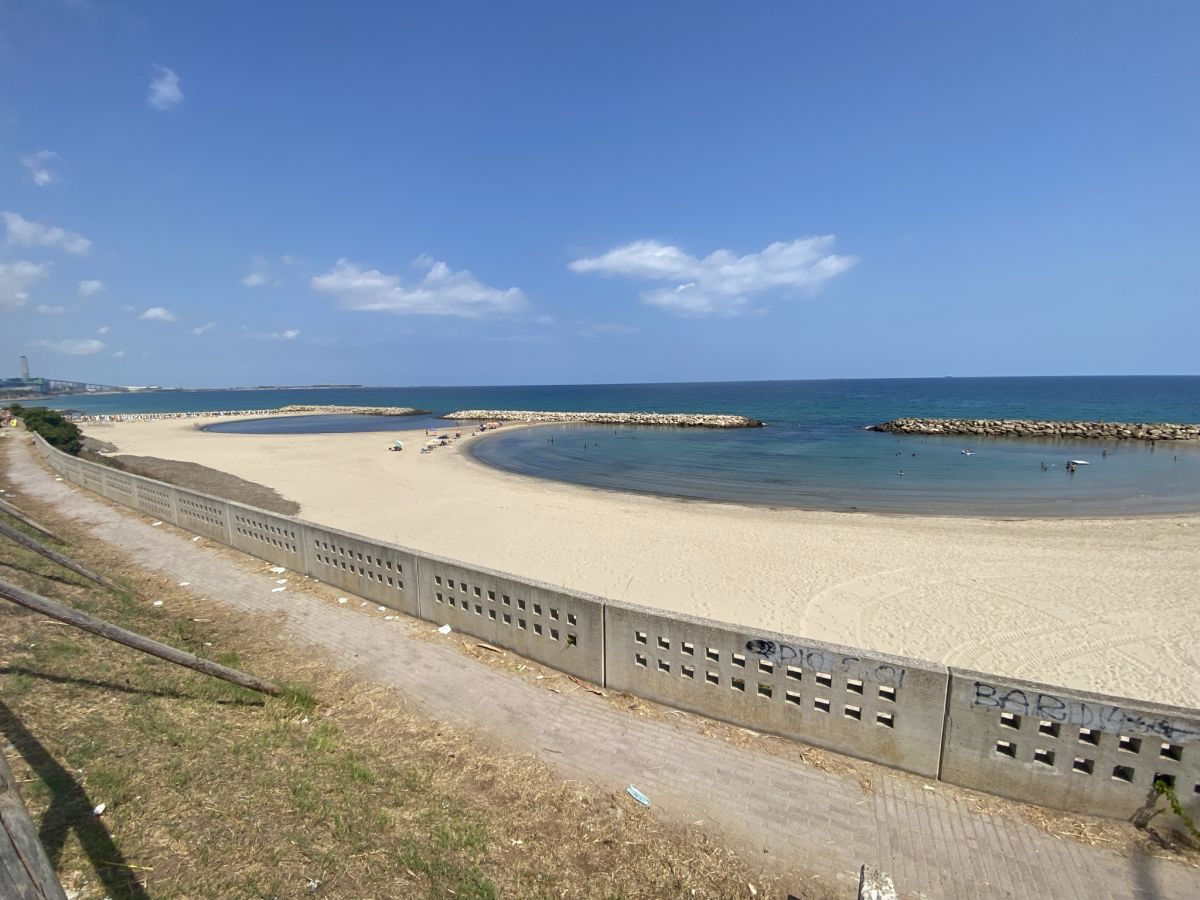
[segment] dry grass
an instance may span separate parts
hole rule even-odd
[[[784,880],[718,845],[699,829],[670,826],[626,797],[563,781],[531,756],[495,756],[468,735],[406,710],[403,696],[348,675],[278,638],[278,625],[268,618],[213,616],[211,606],[144,570],[44,506],[22,504],[71,543],[60,550],[130,586],[130,594],[112,595],[7,542],[0,546],[0,577],[176,646],[290,685],[287,698],[265,698],[8,606],[0,609],[0,726],[16,748],[6,751],[65,886],[82,897],[751,897],[751,883],[760,897],[785,897]],[[816,887],[802,897],[833,896]],[[158,609],[138,597],[164,600]]]

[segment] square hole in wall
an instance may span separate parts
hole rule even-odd
[[[759,659],[758,666],[759,671],[769,674],[774,673],[775,666],[772,661]]]
[[[512,615],[506,612],[503,616],[503,622],[507,625],[511,625],[512,621]]]
[[[1161,773],[1156,772],[1152,783],[1162,782],[1169,788],[1174,789],[1176,782],[1176,775]]]
[[[518,597],[517,604],[518,609],[524,611],[527,607],[526,601]]]
[[[670,650],[671,643],[669,639],[659,636],[657,639],[657,645],[659,649],[664,650]]]
[[[860,694],[860,695],[864,693],[864,686],[862,681],[858,679],[847,679],[846,686],[846,690],[851,693]]]
[[[707,659],[715,662],[719,662],[720,656],[719,650],[712,648],[706,648],[705,655]]]
[[[797,692],[789,691],[785,691],[785,702],[800,706],[802,705],[802,696]]]
[[[554,641],[559,641],[559,633],[558,629],[552,628],[550,630],[550,639]]]
[[[517,622],[518,624],[518,628],[523,630],[527,630],[527,624],[525,618],[518,618]]]
[[[473,589],[473,593],[476,598],[481,597],[482,593],[481,588],[476,585]]]
[[[506,595],[502,595],[502,603],[507,606],[511,604],[511,600],[510,596],[505,594]]]
[[[475,604],[474,609],[476,615],[482,616],[482,612],[483,612],[481,604]]]
[[[1038,731],[1040,734],[1050,736],[1055,738],[1059,737],[1061,728],[1060,724],[1055,722],[1043,720],[1039,722]]]
[[[876,714],[876,723],[881,726],[890,728],[894,728],[895,724],[894,714],[890,713],[880,712]]]
[[[736,653],[731,653],[731,662],[733,666],[745,668],[746,660],[745,655]]]
[[[538,635],[542,635],[543,631],[543,626],[539,623],[534,623],[534,632]]]
[[[566,642],[567,646],[577,646],[577,635],[573,633],[569,633],[566,637]]]
[[[489,618],[493,621],[497,619],[496,609],[489,609],[488,612]]]
[[[857,721],[861,721],[861,708],[853,705],[845,705],[843,712],[845,717]]]
[[[1131,767],[1117,765],[1112,769],[1112,779],[1128,783],[1132,783],[1136,771]]]
[[[745,691],[745,683],[744,679],[736,678],[731,678],[731,685],[732,689],[743,692]]]
[[[814,698],[814,707],[815,709],[824,713],[829,713],[831,709],[831,704],[829,700],[825,698]]]
[[[1054,766],[1055,755],[1055,751],[1039,748],[1035,748],[1033,756],[1034,761],[1045,765]]]
[[[1016,744],[1012,742],[1001,740],[997,740],[995,747],[995,753],[1012,758],[1016,759],[1017,749]]]
[[[533,603],[533,611],[534,615],[542,615],[542,608],[540,603]]]
[[[832,687],[832,676],[828,673],[816,672],[815,677],[817,684],[826,687]]]
[[[577,618],[576,614],[572,613],[567,613],[567,621],[569,625],[577,625]]]
[[[639,653],[635,655],[635,664],[642,667],[647,667],[647,657],[644,655]]]
[[[464,582],[459,582],[459,589],[461,593],[466,593],[468,589],[468,585]]]
[[[695,648],[693,643],[684,641],[685,642],[681,642],[681,651],[686,655],[694,655],[694,650]]]
[[[799,667],[790,665],[786,667],[786,677],[793,680],[800,681],[802,680],[802,669]]]
[[[495,601],[496,598],[496,594],[494,590],[487,590],[488,601]]]
[[[555,608],[549,608],[549,615],[550,619],[555,621],[559,620],[559,611]]]
[[[441,592],[436,592],[435,595],[436,602],[441,603],[443,602],[443,596]]]
[[[1018,714],[1002,712],[1000,716],[1000,725],[1007,728],[1019,730],[1022,722],[1022,717]]]
[[[658,659],[658,670],[665,673],[669,673],[671,669],[670,663],[666,660]]]
[[[1094,761],[1090,759],[1079,757],[1073,757],[1072,771],[1081,774],[1092,775],[1094,771]]]
[[[442,580],[441,576],[435,575],[434,578],[435,584],[440,586],[442,584]]]
[[[1081,743],[1095,746],[1099,745],[1101,732],[1097,729],[1083,728],[1079,728],[1078,741]]]
[[[1182,747],[1178,745],[1174,745],[1169,743],[1162,743],[1160,749],[1160,757],[1176,761],[1180,761],[1182,756]]]
[[[1121,751],[1135,754],[1140,752],[1142,740],[1136,737],[1121,735],[1118,742],[1118,749]]]
[[[880,699],[891,702],[896,702],[896,688],[893,686],[880,686],[878,690],[878,695]]]
[[[694,666],[688,665],[681,665],[681,676],[686,678],[693,679],[694,677]]]
[[[758,683],[758,687],[757,692],[759,696],[769,699],[773,696],[773,689],[771,685],[767,683]]]
[[[718,685],[719,683],[719,673],[710,670],[706,670],[705,677],[706,682],[711,684]]]
[[[635,639],[636,643],[645,645],[648,641],[648,637],[646,632],[642,631],[635,631]]]

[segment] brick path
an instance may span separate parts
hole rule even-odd
[[[6,434],[0,452],[7,452],[12,488],[56,505],[61,512],[91,526],[97,537],[125,548],[146,568],[183,582],[232,609],[283,614],[285,633],[324,649],[377,683],[393,686],[433,716],[480,732],[504,747],[535,754],[565,777],[589,781],[609,792],[634,783],[650,797],[658,813],[676,821],[708,820],[710,831],[788,868],[806,869],[851,884],[861,863],[871,862],[892,875],[903,894],[931,898],[1179,898],[1200,896],[1200,870],[1179,863],[1056,838],[1013,816],[978,813],[965,792],[878,767],[855,765],[870,772],[874,792],[868,796],[853,777],[825,772],[798,760],[733,745],[673,722],[636,717],[585,691],[559,695],[467,658],[454,648],[413,637],[412,626],[361,614],[355,606],[336,607],[304,593],[272,593],[275,582],[136,513],[115,507],[50,475],[19,435]]]

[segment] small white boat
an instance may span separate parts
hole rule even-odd
[[[976,452],[972,449],[968,448],[960,451],[962,455],[971,456]]]
[[[1074,465],[1090,465],[1089,461],[1081,460],[1069,460],[1070,463]]]

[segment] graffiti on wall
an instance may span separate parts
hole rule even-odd
[[[902,667],[832,652],[818,648],[810,648],[763,639],[753,639],[746,642],[745,648],[748,653],[783,665],[796,666],[816,672],[831,673],[843,673],[848,677],[890,685],[903,686],[907,671]]]
[[[1101,703],[1060,697],[1031,690],[1001,687],[987,682],[975,681],[971,705],[978,708],[987,708],[1105,732],[1157,736],[1175,743],[1185,743],[1200,739],[1200,727],[1195,725]]]

